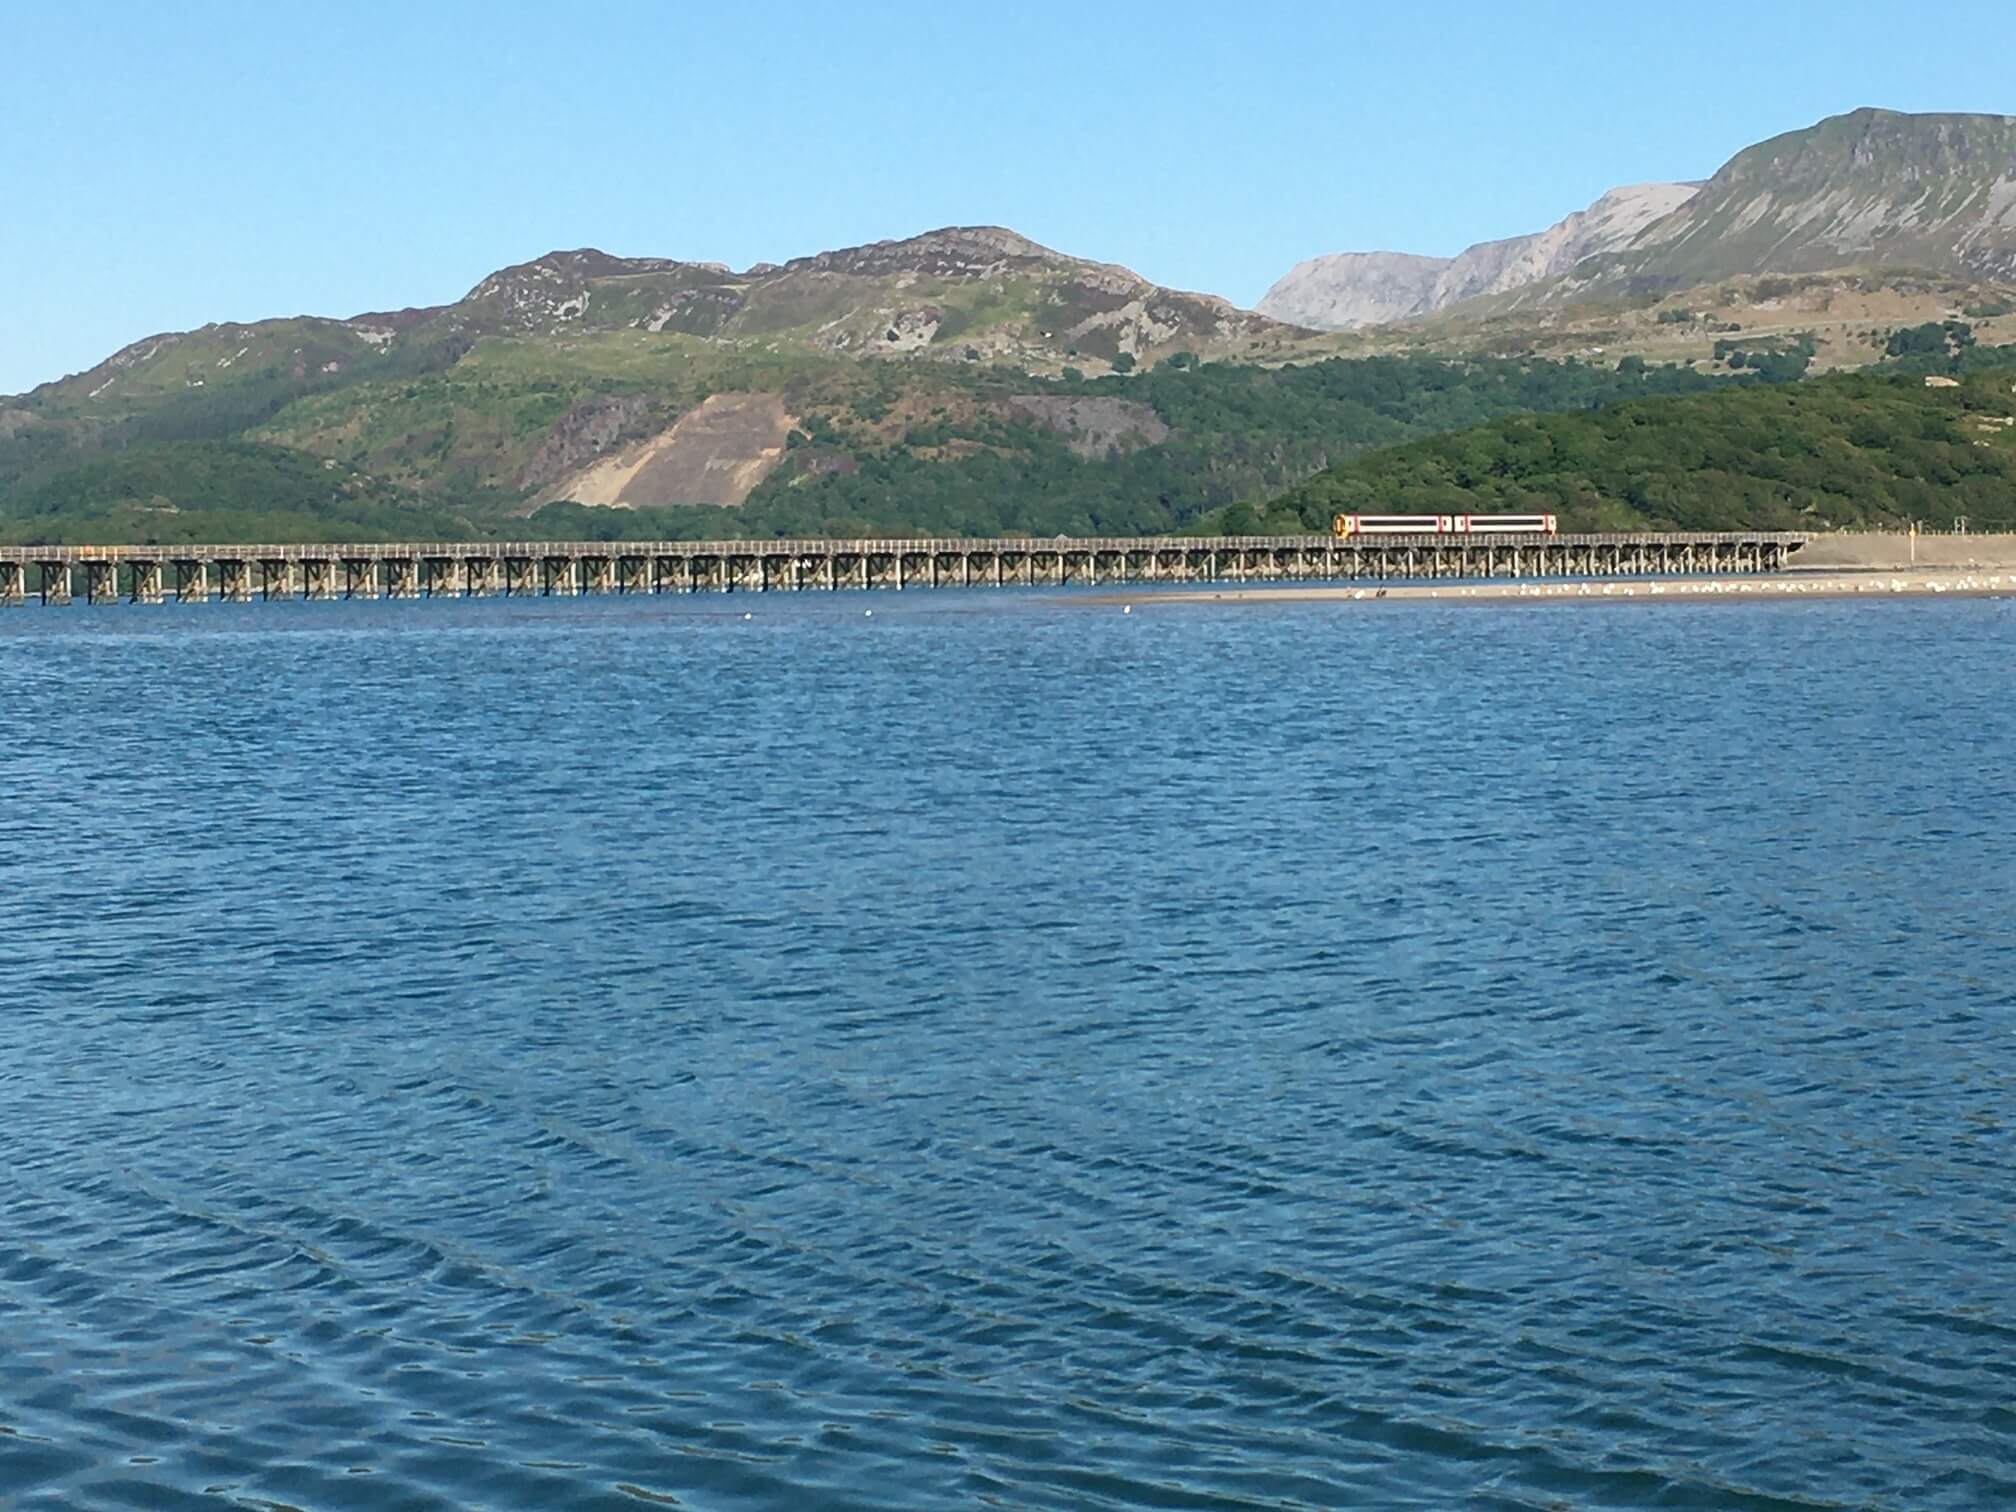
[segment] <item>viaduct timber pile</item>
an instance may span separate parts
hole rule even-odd
[[[442,597],[1064,586],[1114,584],[1470,579],[1609,578],[1774,572],[1811,537],[1798,533],[1670,533],[1534,534],[1186,538],[787,540],[712,542],[562,542],[288,545],[0,547],[0,604],[92,602],[315,600]]]

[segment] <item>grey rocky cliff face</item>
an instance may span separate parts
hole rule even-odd
[[[1587,258],[1611,252],[1633,243],[1646,228],[1686,203],[1697,193],[1700,185],[1654,183],[1611,190],[1590,205],[1537,234],[1473,247],[1460,256],[1437,288],[1435,309],[1476,297],[1504,292],[1564,273]]]
[[[1693,184],[1646,184],[1616,189],[1539,233],[1475,244],[1451,259],[1396,253],[1341,253],[1304,261],[1271,287],[1257,307],[1259,312],[1281,321],[1324,329],[1345,329],[1424,316],[1470,298],[1503,292],[1561,274],[1585,258],[1623,248],[1653,223],[1683,205],[1700,187]]]
[[[1269,289],[1256,308],[1258,312],[1280,321],[1317,329],[1345,329],[1403,319],[1425,312],[1437,281],[1450,266],[1452,259],[1387,252],[1329,254],[1299,263]]]
[[[1079,397],[1052,395],[1013,396],[1005,404],[1011,417],[1026,418],[1064,438],[1072,451],[1082,457],[1100,458],[1167,441],[1173,432],[1151,407],[1141,402],[1113,397]]]
[[[640,396],[600,396],[580,402],[561,418],[517,478],[519,487],[543,487],[556,481],[614,448],[650,414],[650,401]]]

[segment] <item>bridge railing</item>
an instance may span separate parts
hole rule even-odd
[[[28,563],[47,562],[299,561],[467,558],[501,559],[576,558],[956,555],[1316,550],[1373,553],[1412,549],[1622,546],[1626,547],[1767,545],[1791,547],[1814,539],[1804,532],[1600,532],[1567,534],[1444,535],[1432,534],[1339,538],[1329,535],[1214,537],[901,537],[691,541],[523,541],[27,545],[0,546],[0,561]]]

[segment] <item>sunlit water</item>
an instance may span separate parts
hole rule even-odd
[[[1140,607],[1037,596],[21,610],[0,617],[0,1500],[11,1506],[682,1506],[686,1507],[1997,1506],[2016,1500],[2016,863],[2016,606],[2006,602],[1576,607],[1345,605]]]

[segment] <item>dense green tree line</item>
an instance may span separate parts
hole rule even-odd
[[[1956,387],[1927,387],[1922,376],[1843,374],[1790,385],[1635,400],[1591,412],[1511,417],[1355,458],[1291,490],[1263,510],[1223,510],[1207,524],[1225,530],[1325,529],[1336,513],[1556,513],[1565,528],[1809,529],[1922,521],[1940,525],[1964,515],[1977,527],[2016,526],[2016,397],[2008,368],[1969,376]]]
[[[294,542],[472,537],[483,529],[470,514],[451,510],[333,463],[283,447],[232,442],[175,442],[105,457],[64,472],[42,487],[15,497],[0,515],[0,541],[12,544],[54,544],[108,541],[166,545],[181,542]]]

